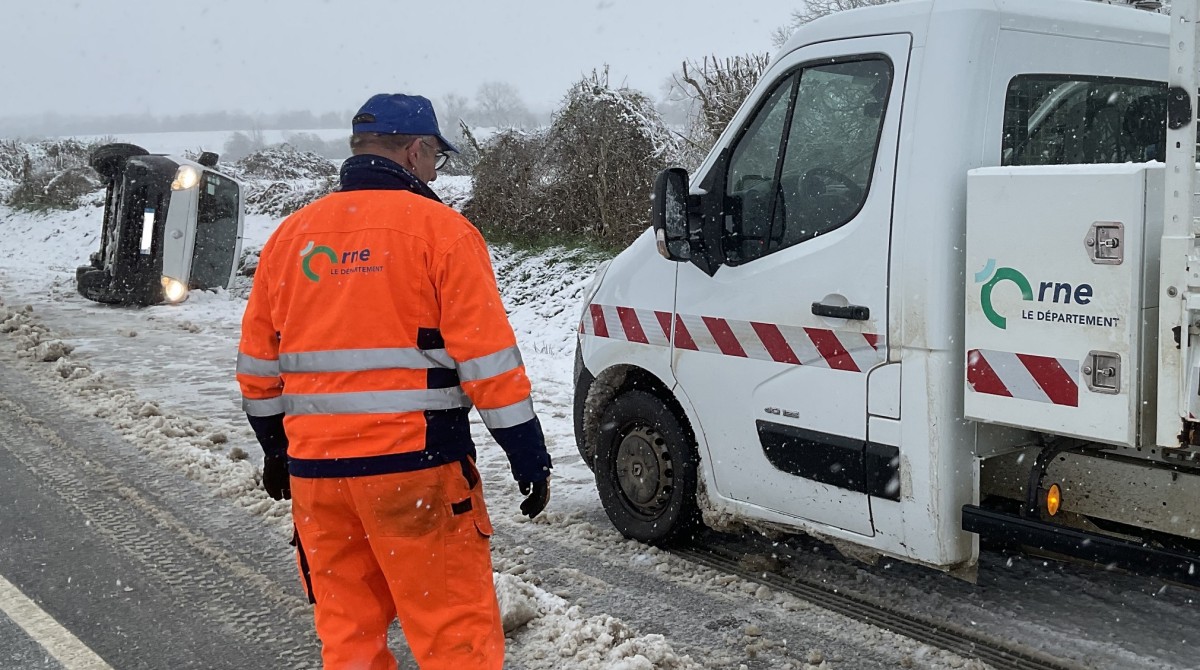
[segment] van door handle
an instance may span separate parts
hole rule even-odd
[[[843,306],[829,305],[819,302],[813,302],[811,308],[813,315],[854,320],[869,320],[870,316],[869,306],[849,305]]]

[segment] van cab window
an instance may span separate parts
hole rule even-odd
[[[744,130],[731,155],[726,191],[729,204],[723,235],[727,263],[738,265],[792,246],[835,229],[850,221],[861,207],[867,195],[892,76],[891,64],[881,57],[807,66],[779,83]]]
[[[1160,82],[1102,77],[1059,75],[1020,75],[1010,80],[1005,101],[1001,165],[1043,165],[1139,162],[1164,160],[1166,103],[1166,85]]]

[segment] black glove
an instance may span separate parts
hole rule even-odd
[[[291,499],[287,457],[287,452],[289,443],[283,425],[284,413],[264,417],[247,415],[248,420],[264,452],[264,459],[262,479],[264,488],[270,497],[276,500]]]
[[[286,452],[281,454],[264,454],[264,459],[262,479],[263,487],[271,498],[276,500],[291,499],[290,482]]]
[[[550,494],[549,487],[549,478],[538,482],[518,482],[520,492],[527,496],[520,506],[521,513],[533,519],[544,510],[548,502]]]

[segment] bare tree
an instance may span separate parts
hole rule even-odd
[[[805,0],[804,9],[793,11],[791,21],[786,25],[777,29],[773,34],[772,41],[777,48],[783,46],[797,28],[818,18],[841,11],[885,4],[896,0]]]
[[[703,152],[707,150],[727,125],[769,64],[769,54],[763,53],[720,59],[706,56],[700,63],[685,61],[682,65],[682,73],[678,75],[676,83],[680,90],[695,103],[697,111],[688,138],[696,150]]]
[[[239,131],[232,134],[226,141],[223,148],[223,155],[227,160],[235,161],[266,148],[266,143],[263,131],[256,126],[247,133]]]
[[[698,104],[689,93],[690,88],[680,80],[682,74],[681,71],[676,71],[664,79],[660,87],[660,95],[656,105],[665,123],[673,126],[684,127],[694,119],[698,109]]]
[[[475,137],[467,121],[460,117],[455,122],[452,116],[450,121],[441,121],[442,134],[458,148],[458,153],[452,154],[447,164],[440,169],[439,173],[454,176],[472,175],[481,156],[481,144]]]
[[[457,176],[470,174],[479,158],[478,144],[471,135],[470,127],[479,120],[479,114],[467,97],[456,93],[448,93],[434,103],[441,130],[445,138],[458,148],[459,153],[451,155],[449,162],[441,169],[439,173]]]
[[[469,100],[466,96],[451,92],[445,95],[438,101],[434,101],[440,125],[444,127],[448,126],[455,127],[461,122],[465,121],[469,122],[473,120],[474,113]]]
[[[532,125],[533,116],[521,98],[517,90],[513,85],[502,82],[483,82],[476,93],[476,105],[479,124],[498,127],[524,127]]]

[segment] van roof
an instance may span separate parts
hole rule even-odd
[[[979,31],[981,23],[1001,28],[1141,44],[1164,43],[1169,27],[1169,17],[1163,14],[1088,0],[903,0],[896,2],[839,12],[818,19],[797,29],[784,46],[781,54],[809,44],[848,38],[882,34],[913,33],[915,47],[921,45],[931,25],[954,24],[972,32]]]

